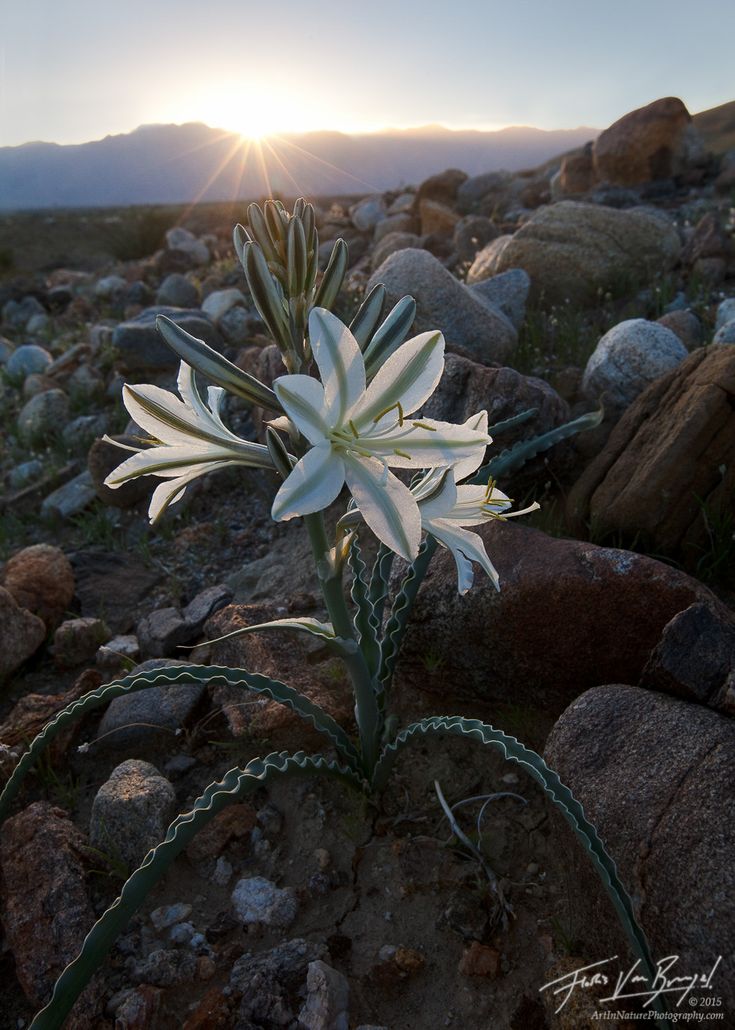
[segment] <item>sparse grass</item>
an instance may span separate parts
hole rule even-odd
[[[524,324],[519,335],[519,342],[513,357],[513,367],[524,375],[546,375],[569,366],[584,367],[600,337],[613,323],[607,324],[607,317],[604,311],[585,312],[575,308],[569,303],[545,309],[542,305],[529,308]]]
[[[708,541],[696,563],[696,575],[709,585],[719,585],[729,587],[735,586],[735,496],[729,496],[728,503],[710,504],[697,497]]]
[[[176,216],[170,209],[152,207],[135,210],[129,216],[122,216],[118,222],[111,222],[103,227],[102,235],[109,253],[118,260],[123,261],[136,260],[150,256],[164,245],[166,232],[176,224]]]
[[[120,526],[117,522],[117,513],[115,509],[108,508],[100,501],[96,501],[87,509],[69,520],[81,536],[84,546],[99,547],[112,551],[127,550],[127,542]]]
[[[39,758],[36,768],[36,772],[41,786],[48,800],[70,812],[75,810],[79,797],[80,783],[71,770],[60,772],[55,769],[50,756],[50,752],[45,751]]]

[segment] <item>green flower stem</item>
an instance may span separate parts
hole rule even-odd
[[[323,596],[330,619],[336,635],[354,644],[354,650],[344,655],[343,659],[350,675],[355,692],[356,706],[355,714],[359,732],[364,771],[370,780],[377,760],[380,741],[380,716],[374,684],[366,659],[359,646],[350,614],[343,593],[341,571],[332,559],[322,513],[315,513],[304,517],[310,539]]]

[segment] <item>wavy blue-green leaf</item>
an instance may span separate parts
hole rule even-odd
[[[374,676],[378,669],[380,661],[379,624],[376,619],[373,605],[369,597],[369,589],[366,579],[366,567],[361,555],[357,534],[354,533],[351,540],[348,559],[352,575],[351,595],[355,608],[353,623],[359,644],[367,663],[370,674]]]
[[[364,785],[354,772],[320,756],[306,756],[302,751],[291,755],[280,753],[251,761],[244,769],[235,768],[229,771],[221,781],[211,784],[196,801],[191,810],[178,816],[170,825],[163,841],[148,854],[124,885],[120,895],[90,930],[77,957],[64,969],[55,986],[51,1000],[32,1022],[30,1030],[59,1030],[80,994],[98,968],[133,915],[176,858],[194,837],[212,818],[229,805],[241,800],[274,778],[297,774],[325,774],[339,777],[360,790]]]
[[[594,825],[587,819],[582,805],[540,755],[523,745],[515,738],[481,721],[460,717],[440,716],[422,720],[404,729],[383,750],[376,766],[373,781],[373,789],[380,790],[384,787],[398,752],[414,738],[438,735],[453,735],[476,740],[501,751],[505,758],[518,764],[540,785],[558,808],[586,850],[615,908],[634,953],[640,960],[650,981],[654,978],[656,969],[644,931],[637,921],[632,902],[620,878],[614,861],[606,849]]]
[[[290,630],[307,634],[318,638],[326,643],[339,644],[342,639],[336,637],[331,623],[326,623],[310,617],[295,617],[276,620],[240,628],[222,636],[205,641],[207,644],[216,643],[255,632],[273,630]]]
[[[157,686],[169,686],[185,682],[220,683],[249,690],[284,704],[329,738],[344,760],[357,768],[360,763],[359,755],[348,735],[329,714],[293,688],[269,677],[236,669],[195,665],[186,665],[157,669],[135,674],[101,686],[73,702],[52,719],[35,738],[18,763],[0,795],[0,823],[5,819],[25,777],[39,756],[58,734],[89,712],[104,706],[115,698]]]
[[[489,435],[500,434],[527,422],[538,413],[538,408],[529,408],[515,415],[494,424],[488,427],[488,431]]]
[[[379,630],[382,625],[385,601],[388,595],[389,583],[394,557],[394,552],[386,545],[381,543],[378,550],[371,575],[369,590],[369,598],[373,606],[375,617]]]
[[[550,448],[556,444],[581,432],[600,425],[605,413],[601,410],[588,413],[530,440],[521,441],[493,458],[467,482],[478,484],[487,481],[489,476],[498,479],[517,470],[538,454]]]
[[[381,662],[379,678],[384,695],[389,689],[400,648],[406,630],[408,617],[417,593],[437,546],[436,540],[432,537],[426,537],[420,546],[417,558],[410,566],[392,605],[391,614],[386,624],[381,645]]]

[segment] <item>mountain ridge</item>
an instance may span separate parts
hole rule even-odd
[[[99,140],[75,144],[34,141],[14,147],[0,147],[0,210],[27,210],[60,207],[87,207],[243,199],[275,191],[286,192],[350,194],[391,189],[418,182],[450,165],[473,174],[505,168],[512,172],[541,163],[554,155],[578,147],[596,135],[597,130],[585,127],[569,130],[547,130],[514,126],[499,130],[411,129],[352,134],[331,130],[280,134],[257,144],[244,141],[238,134],[194,122],[180,124],[142,125],[128,133],[111,134]]]

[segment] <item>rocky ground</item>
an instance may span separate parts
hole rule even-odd
[[[733,953],[732,785],[735,689],[735,153],[708,154],[680,102],[668,99],[620,119],[587,148],[525,174],[444,172],[409,190],[323,206],[317,211],[323,263],[338,236],[350,244],[350,270],[337,313],[348,318],[370,286],[382,281],[392,303],[408,292],[417,299],[416,331],[441,327],[449,345],[444,377],[425,414],[457,422],[486,406],[492,424],[533,406],[535,418],[495,441],[499,450],[604,404],[603,424],[539,456],[501,488],[543,508],[531,518],[482,530],[502,584],[500,595],[479,578],[468,597],[458,597],[452,559],[437,555],[417,601],[396,678],[394,703],[403,720],[454,712],[485,718],[545,753],[585,806],[615,856],[657,957],[675,952],[696,969]],[[540,986],[569,969],[624,950],[611,909],[559,819],[521,773],[472,747],[431,743],[406,752],[380,809],[322,779],[278,785],[225,812],[194,842],[142,909],[68,1023],[69,1027],[367,1029],[595,1027],[593,1002],[556,1014]],[[136,435],[120,400],[124,381],[174,386],[177,362],[154,332],[160,310],[265,381],[278,369],[234,255],[229,221],[204,234],[177,225],[154,252],[90,271],[71,266],[0,279],[2,428],[0,520],[0,758],[5,776],[28,740],[67,702],[131,668],[191,658],[266,672],[302,688],[350,729],[352,706],[340,666],[317,651],[258,636],[207,644],[233,628],[285,614],[321,614],[303,529],[271,523],[269,476],[227,470],[196,482],[155,531],[147,525],[147,480],[111,492],[102,482],[122,453],[100,437]],[[193,683],[119,699],[60,739],[32,777],[1,837],[1,1026],[25,1026],[92,923],[173,816],[230,767],[272,750],[320,747],[319,738],[277,704]],[[454,839],[433,790],[436,779],[450,803],[500,793],[477,822],[482,800],[457,809],[462,827],[476,838],[515,914],[504,922],[488,874]],[[261,433],[260,414],[231,399],[227,421],[243,437]],[[735,1026],[732,966],[719,981],[728,1026]]]

